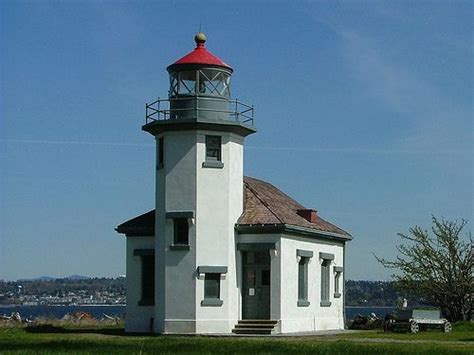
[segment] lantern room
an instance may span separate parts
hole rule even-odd
[[[171,118],[177,119],[184,118],[229,119],[230,79],[233,69],[228,65],[207,50],[205,46],[206,36],[200,32],[195,36],[196,47],[193,51],[170,65],[167,69],[169,73],[170,81],[169,98],[170,102]]]
[[[236,99],[231,99],[230,81],[233,70],[230,66],[205,48],[206,37],[204,33],[200,32],[193,37],[196,43],[194,50],[167,67],[170,81],[168,98],[164,99],[159,98],[152,102],[146,104],[145,126],[148,131],[151,123],[154,127],[161,121],[171,121],[182,124],[193,122],[202,122],[220,124],[229,124],[231,120],[239,125],[243,124],[248,128],[254,125],[254,108]]]

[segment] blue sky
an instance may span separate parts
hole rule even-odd
[[[72,274],[115,276],[125,273],[125,239],[114,231],[114,226],[154,207],[154,159],[153,138],[139,129],[144,122],[144,103],[167,94],[168,80],[165,67],[194,48],[193,36],[201,24],[208,37],[207,48],[233,66],[232,96],[255,105],[258,133],[247,138],[245,152],[245,174],[269,181],[331,221],[355,235],[348,247],[347,277],[353,279],[388,279],[391,273],[377,264],[371,253],[394,258],[397,234],[416,224],[429,227],[431,215],[473,220],[473,3],[468,1],[340,1],[258,2],[44,1],[1,1],[0,6],[1,91],[0,98],[0,279],[13,279],[43,275],[62,276]]]

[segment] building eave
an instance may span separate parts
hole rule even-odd
[[[312,238],[341,241],[345,242],[352,240],[352,236],[310,228],[287,224],[235,224],[235,230],[240,234],[259,234],[282,233],[287,233],[299,235]]]

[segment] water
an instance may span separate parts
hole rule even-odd
[[[60,319],[65,315],[69,313],[73,313],[78,311],[83,312],[87,312],[93,315],[94,318],[98,319],[102,319],[104,314],[114,317],[124,317],[126,310],[126,305],[96,305],[92,306],[88,305],[76,306],[47,306],[41,305],[39,306],[0,306],[0,315],[5,315],[9,316],[13,312],[18,312],[21,316],[23,318],[33,319],[37,317],[44,317]]]
[[[397,309],[396,307],[373,307],[369,306],[365,307],[353,306],[347,306],[346,308],[345,306],[346,316],[346,320],[350,320],[354,319],[355,316],[359,314],[363,316],[366,316],[371,314],[372,313],[376,314],[379,318],[384,318],[386,314],[391,312]]]
[[[44,317],[60,319],[65,315],[69,313],[73,313],[78,311],[91,313],[97,320],[103,318],[103,314],[114,317],[123,317],[126,312],[126,305],[118,305],[108,306],[104,305],[90,306],[85,305],[83,306],[0,306],[0,315],[9,315],[13,312],[19,312],[22,318],[27,318],[32,319],[38,317]],[[346,319],[353,319],[357,314],[366,315],[373,313],[375,313],[378,317],[383,318],[385,314],[396,309],[395,307],[358,307],[348,306],[346,309]]]

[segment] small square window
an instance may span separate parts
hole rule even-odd
[[[186,218],[176,218],[173,220],[174,226],[174,244],[177,245],[188,245],[189,243],[189,228],[188,219]]]
[[[206,135],[206,161],[221,161],[221,138],[220,136],[216,136]]]

